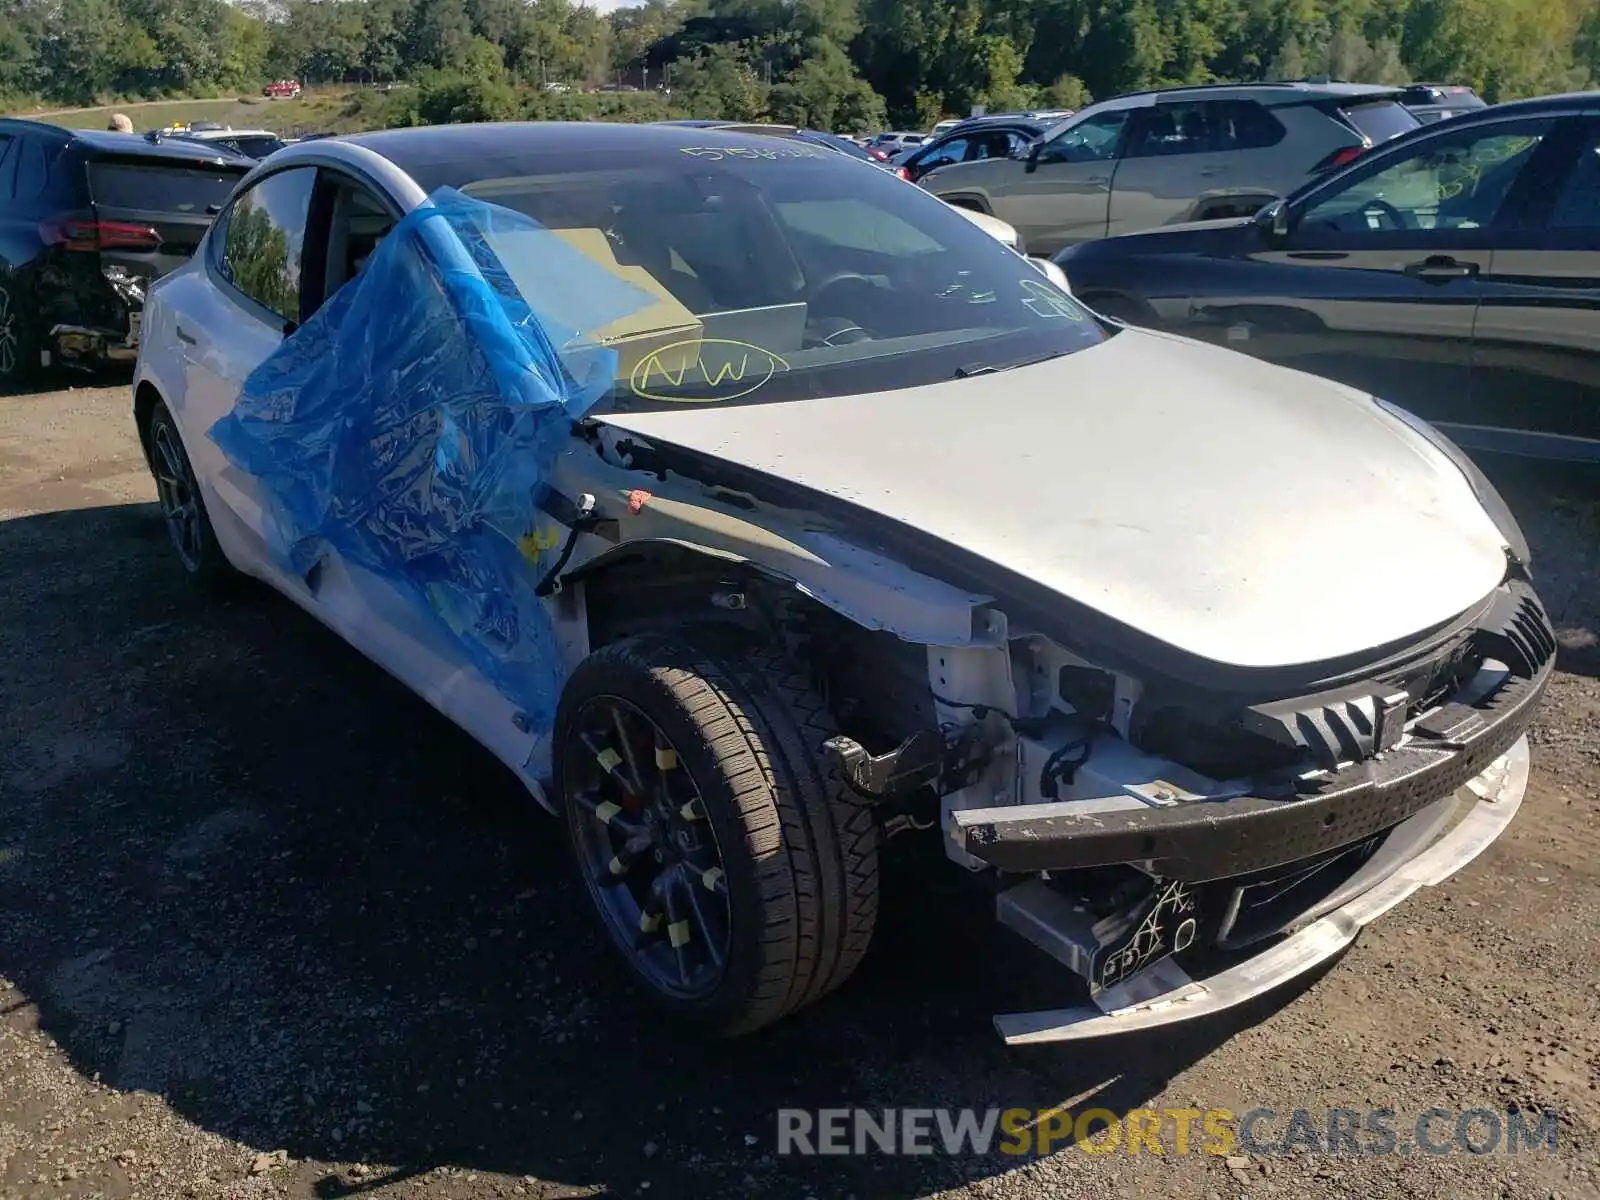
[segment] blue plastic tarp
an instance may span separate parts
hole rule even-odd
[[[261,483],[268,505],[268,545],[283,568],[304,577],[329,551],[388,580],[518,707],[540,733],[550,729],[564,673],[546,607],[535,592],[541,574],[524,549],[540,524],[549,467],[578,419],[612,386],[618,357],[592,335],[655,301],[653,296],[616,276],[527,216],[444,188],[397,224],[360,271],[250,375],[232,412],[213,425],[209,435],[232,464]]]

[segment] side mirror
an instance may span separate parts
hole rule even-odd
[[[1256,226],[1272,241],[1277,242],[1287,238],[1291,231],[1291,213],[1286,201],[1279,199],[1266,204],[1258,211],[1255,218]]]
[[[1042,152],[1046,143],[1040,140],[1028,148],[1024,159],[1027,172],[1033,172],[1039,164]]]

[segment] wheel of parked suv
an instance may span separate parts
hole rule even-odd
[[[0,281],[0,386],[22,383],[39,367],[39,347],[27,310],[13,281]]]
[[[556,730],[556,784],[562,798],[573,854],[601,923],[629,968],[661,1006],[718,1034],[733,1035],[760,1028],[821,997],[853,973],[871,941],[878,905],[878,831],[873,815],[821,768],[820,747],[836,731],[819,696],[779,653],[698,631],[692,637],[638,636],[604,647],[577,666],[559,702]]]
[[[172,544],[187,574],[201,585],[215,585],[231,577],[232,571],[219,546],[174,419],[164,404],[157,404],[152,415],[149,431],[149,457],[163,514]]]

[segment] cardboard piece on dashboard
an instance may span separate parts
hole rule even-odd
[[[702,323],[644,267],[619,263],[604,232],[596,227],[485,234],[514,284],[532,301],[548,288],[540,287],[543,277],[533,278],[532,273],[548,270],[547,255],[519,252],[515,242],[521,237],[555,237],[623,283],[651,297],[650,302],[625,316],[589,328],[582,319],[583,299],[580,288],[566,291],[557,317],[580,328],[582,344],[600,344],[619,352],[616,377],[625,380],[639,363],[649,355],[675,343],[699,338]]]

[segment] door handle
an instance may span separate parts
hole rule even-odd
[[[1409,264],[1404,268],[1404,273],[1409,276],[1427,280],[1445,280],[1475,277],[1479,270],[1477,263],[1464,263],[1447,256],[1431,256],[1420,262]]]
[[[180,341],[190,345],[197,345],[198,341],[196,337],[190,333],[180,324],[175,324],[175,331],[176,335]]]

